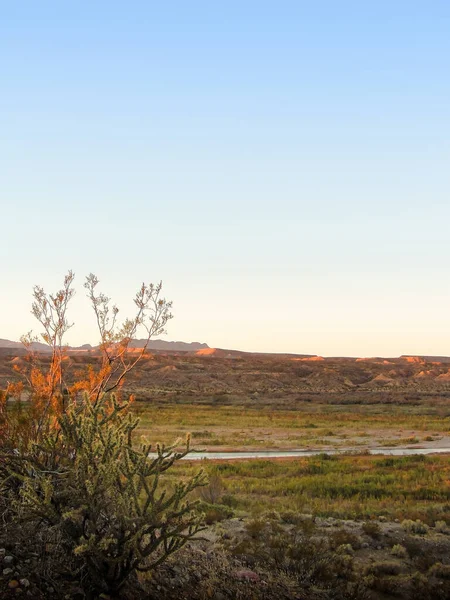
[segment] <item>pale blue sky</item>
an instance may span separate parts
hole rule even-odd
[[[34,325],[29,309],[33,283],[55,290],[68,268],[76,271],[79,288],[72,315],[77,324],[68,339],[69,343],[96,342],[93,319],[87,310],[81,285],[84,274],[94,271],[103,282],[103,289],[125,309],[139,282],[163,279],[167,296],[175,302],[167,339],[202,340],[213,346],[250,350],[347,355],[450,354],[450,167],[450,4],[446,1],[310,1],[148,2],[24,1],[0,2],[0,156],[2,309],[0,313],[0,337],[15,339]]]

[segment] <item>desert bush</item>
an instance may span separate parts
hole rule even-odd
[[[280,515],[280,519],[285,523],[295,525],[293,524],[298,524],[302,519],[301,520],[301,515],[297,512],[293,510],[285,510],[287,511],[283,511]]]
[[[374,576],[371,584],[371,588],[382,594],[389,597],[402,597],[403,595],[405,584],[404,582],[405,581],[394,575],[381,575],[377,576]]]
[[[362,529],[365,534],[368,535],[374,539],[378,540],[381,536],[381,529],[379,524],[373,521],[369,521],[367,522],[366,522],[362,525]]]
[[[230,494],[224,494],[221,499],[221,503],[224,505],[229,507],[233,509],[237,508],[239,505],[239,501],[234,495]]]
[[[245,528],[248,535],[252,538],[256,538],[263,532],[266,527],[266,521],[259,519],[254,519],[249,521],[245,524]]]
[[[447,534],[449,533],[449,529],[446,522],[441,520],[437,521],[436,520],[435,527],[436,531],[440,533]]]
[[[428,576],[422,573],[418,572],[413,573],[408,579],[411,600],[447,600],[450,596],[450,586],[448,580],[443,580],[438,577],[431,571]]]
[[[317,538],[296,529],[287,530],[274,523],[260,520],[252,522],[252,528],[248,535],[231,549],[233,555],[245,561],[254,568],[259,568],[266,573],[283,573],[293,581],[301,592],[289,597],[312,598],[365,599],[367,589],[363,580],[355,572],[351,546],[341,546],[339,552],[332,550],[326,539]]]
[[[347,555],[351,555],[350,556],[354,554],[354,550],[351,544],[341,544],[336,550],[337,554]]]
[[[409,557],[415,559],[422,556],[423,552],[422,548],[422,544],[420,540],[412,538],[407,538],[403,540],[403,544],[406,549],[408,553]]]
[[[390,561],[382,561],[380,562],[376,562],[369,567],[368,572],[376,576],[385,575],[399,575],[402,571],[402,567],[399,563]]]
[[[280,518],[281,522],[289,524],[294,525],[296,530],[305,534],[311,535],[316,529],[315,517],[313,515],[301,513],[290,510],[285,512],[281,513]]]
[[[349,544],[353,549],[359,549],[361,546],[361,540],[358,536],[347,530],[342,528],[335,531],[330,535],[329,539],[330,547],[336,549],[340,546]]]
[[[234,513],[233,509],[228,506],[221,504],[211,504],[204,502],[199,502],[196,508],[197,512],[204,513],[204,520],[206,524],[210,525],[214,523],[219,522],[232,517]]]
[[[408,558],[408,552],[406,548],[400,544],[395,544],[391,549],[391,554],[396,557],[405,559]]]
[[[430,575],[441,579],[450,580],[450,565],[437,562],[439,563],[436,563],[429,569],[428,574]]]
[[[334,455],[323,452],[322,452],[317,455],[317,458],[322,461],[336,461],[337,459],[338,458]]]
[[[217,549],[195,552],[195,548],[186,548],[158,568],[149,582],[150,598],[158,598],[158,600],[172,600],[176,598],[188,598],[192,600],[205,600],[213,598],[250,600],[286,600],[295,598],[305,600],[364,600],[368,598],[363,581],[345,581],[341,579],[334,581],[317,581],[313,583],[306,577],[304,579],[294,572],[290,573],[282,569],[269,568],[267,564],[254,564],[250,570],[244,558],[232,556]],[[317,555],[312,559],[318,563],[321,557]],[[183,574],[174,577],[174,572]]]
[[[415,521],[408,519],[402,521],[401,525],[404,530],[408,533],[420,535],[425,535],[428,531],[428,526],[420,520]]]

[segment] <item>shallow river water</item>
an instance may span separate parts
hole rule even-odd
[[[417,448],[397,447],[395,448],[375,448],[366,450],[350,448],[339,450],[302,450],[280,451],[252,451],[208,452],[193,452],[186,456],[184,460],[220,459],[218,460],[235,459],[281,458],[317,456],[324,453],[329,454],[353,454],[361,452],[367,452],[374,455],[388,455],[397,456],[420,455],[450,453],[450,448]]]

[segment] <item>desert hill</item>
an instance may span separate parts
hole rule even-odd
[[[15,349],[22,350],[25,348],[21,342],[13,341],[5,339],[0,339],[0,349],[6,348],[7,349]],[[32,342],[32,349],[39,352],[50,352],[48,345],[38,342]]]
[[[334,402],[333,398],[349,404],[379,402],[380,398],[387,402],[412,402],[420,395],[434,395],[442,397],[450,395],[450,360],[446,357],[417,357],[405,356],[397,358],[327,358],[308,355],[286,355],[249,353],[217,348],[209,348],[206,344],[171,342],[162,342],[158,339],[157,349],[151,349],[143,358],[128,380],[127,389],[142,400],[175,397],[180,401],[196,398],[200,401],[208,401],[263,404],[267,401],[281,406],[285,402],[298,400]],[[14,346],[0,348],[0,388],[18,377],[14,367],[18,357],[23,356],[24,351]],[[80,348],[71,350],[67,376],[68,380],[81,368],[94,364],[100,359],[94,347],[87,349]],[[49,361],[48,353],[39,355],[42,362]]]

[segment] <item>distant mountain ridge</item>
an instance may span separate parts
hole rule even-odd
[[[148,345],[148,349],[157,351],[190,352],[195,352],[199,350],[210,348],[206,343],[177,341],[151,340]],[[11,349],[24,349],[23,343],[5,339],[0,339],[0,348]],[[39,352],[50,352],[51,350],[48,345],[40,342],[33,342],[32,349]],[[89,344],[85,344],[81,346],[69,346],[68,349],[72,351],[85,351],[94,350],[96,347]],[[144,338],[139,340],[132,340],[130,343],[130,348],[143,348],[147,342]]]
[[[3,339],[0,339],[0,348],[20,349],[24,349],[24,345],[20,342]],[[33,342],[32,346],[33,350],[44,352],[49,352],[51,351],[48,345],[40,342]]]
[[[310,362],[330,361],[369,362],[374,363],[378,362],[387,364],[392,361],[403,361],[408,363],[427,364],[450,363],[450,356],[417,355],[405,354],[398,357],[385,358],[381,357],[323,357],[311,354],[252,352],[218,348],[213,348],[205,343],[196,342],[168,341],[158,339],[149,341],[148,349],[157,352],[190,352],[206,357],[266,356],[275,356]],[[0,338],[0,351],[3,356],[9,350],[14,350],[22,353],[26,351],[23,343]],[[99,347],[89,344],[84,344],[80,346],[68,346],[68,350],[72,352],[85,352],[94,351]],[[50,353],[51,349],[46,344],[39,342],[33,342],[32,349],[38,352]],[[144,348],[146,339],[133,339],[128,346],[132,349]]]
[[[206,343],[192,342],[175,341],[155,340],[151,340],[148,345],[148,348],[152,350],[169,351],[183,351],[194,352],[201,349],[210,348]],[[143,348],[147,342],[144,338],[140,340],[132,340],[130,344],[130,348]]]

